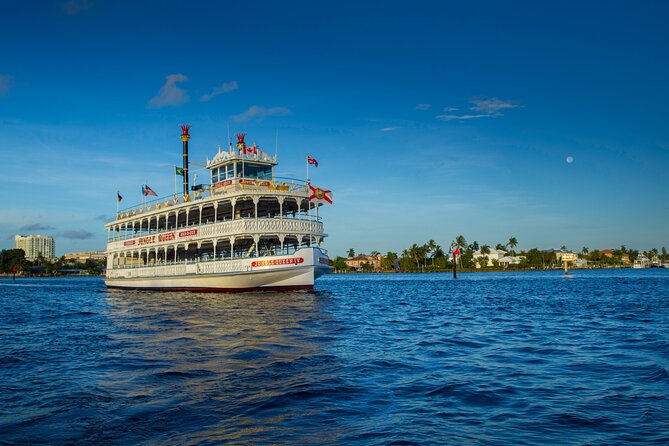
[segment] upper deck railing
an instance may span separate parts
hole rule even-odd
[[[287,178],[276,177],[272,180],[241,178],[229,179],[217,182],[193,191],[186,195],[176,194],[166,195],[121,209],[117,212],[117,220],[121,220],[156,210],[163,209],[181,204],[198,202],[213,197],[224,197],[229,194],[243,192],[267,192],[282,195],[301,195],[308,196],[308,187],[306,181]]]

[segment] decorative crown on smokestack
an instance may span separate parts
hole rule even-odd
[[[236,136],[238,140],[237,146],[240,150],[247,145],[244,140],[246,133],[237,133]]]
[[[189,130],[192,126],[189,124],[184,124],[180,125],[180,127],[182,130],[181,140],[184,141],[184,142],[189,140],[190,139]]]

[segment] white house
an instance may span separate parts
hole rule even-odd
[[[496,260],[498,262],[505,257],[507,252],[503,250],[499,250],[490,248],[488,254],[483,254],[480,249],[473,253],[473,259],[476,263],[477,268],[481,268],[479,258],[483,257],[487,257],[487,266],[493,266],[493,260]]]

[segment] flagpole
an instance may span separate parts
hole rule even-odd
[[[175,164],[174,169],[175,167],[174,174],[174,194],[176,197],[177,193],[177,177],[176,170],[177,172],[177,167]]]
[[[117,202],[116,211],[117,215],[119,211],[119,206],[120,202],[118,197],[120,196],[120,191],[117,191]]]
[[[309,247],[313,246],[312,245],[312,224],[310,216],[311,216],[310,210],[311,208],[311,202],[308,198],[307,203],[307,217],[309,228]],[[308,197],[310,193],[310,189],[309,187],[310,183],[309,174],[309,155],[307,152],[305,157],[306,163],[306,167],[307,193]]]

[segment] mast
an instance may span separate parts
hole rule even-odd
[[[189,131],[192,125],[188,124],[183,124],[179,127],[181,127],[182,131],[181,139],[183,143],[183,190],[184,196],[189,194],[189,188],[188,151],[188,142],[190,138]]]

